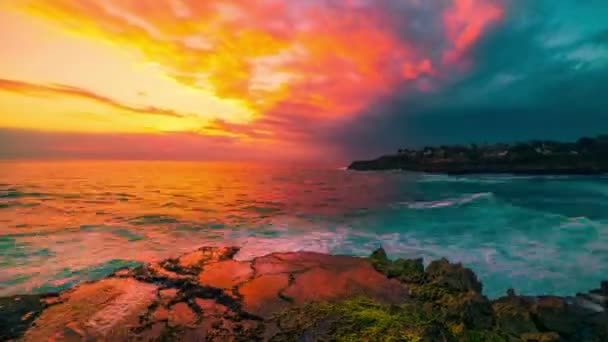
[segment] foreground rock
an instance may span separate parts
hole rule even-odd
[[[19,296],[0,299],[0,340],[12,339],[27,341],[81,341],[88,340],[125,341],[313,341],[321,340],[382,341],[608,341],[608,319],[605,313],[608,283],[601,288],[572,298],[550,297],[520,297],[513,293],[492,302],[482,295],[482,285],[471,270],[443,259],[432,263],[425,269],[421,260],[389,260],[383,250],[376,251],[367,259],[344,256],[333,256],[306,252],[273,254],[247,261],[234,261],[237,248],[203,248],[181,257],[147,265],[131,270],[121,270],[102,280],[84,284],[61,293],[41,296]]]

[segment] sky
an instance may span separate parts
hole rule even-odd
[[[299,160],[346,161],[428,144],[505,142],[532,139],[572,140],[584,135],[608,134],[608,28],[608,2],[604,0],[555,1],[551,0],[246,0],[13,0],[0,2],[0,158],[23,158]]]

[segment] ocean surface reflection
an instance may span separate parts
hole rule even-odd
[[[0,295],[53,291],[72,286],[82,281],[100,278],[120,267],[177,256],[203,245],[235,245],[243,247],[237,258],[245,259],[275,251],[307,250],[365,256],[382,244],[393,257],[424,257],[426,262],[444,256],[471,266],[482,277],[487,295],[497,296],[511,286],[524,293],[570,294],[597,286],[608,268],[608,179],[600,177],[530,177],[484,176],[452,177],[393,172],[359,173],[330,168],[223,163],[152,162],[0,162]]]

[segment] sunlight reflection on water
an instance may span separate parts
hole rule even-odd
[[[424,257],[426,262],[442,256],[464,262],[478,272],[489,295],[496,296],[511,286],[524,293],[570,294],[596,286],[608,269],[608,178],[478,176],[460,177],[418,175],[392,172],[361,173],[329,168],[320,168],[214,163],[156,162],[4,162],[0,172],[0,295],[58,290],[85,280],[101,278],[117,268],[179,255],[203,245],[237,245],[243,248],[237,257],[243,259],[278,251],[308,250],[364,256],[382,244],[393,257]]]

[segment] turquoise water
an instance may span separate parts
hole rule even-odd
[[[381,245],[394,257],[423,257],[426,262],[444,256],[473,268],[484,282],[484,292],[492,297],[501,295],[510,287],[519,293],[569,295],[596,287],[608,275],[608,177],[445,176],[386,172],[357,173],[329,167],[264,166],[241,164],[160,162],[1,162],[0,167],[0,295],[56,291],[89,280],[101,278],[118,268],[179,255],[203,245],[237,245],[243,247],[237,258],[246,259],[276,251],[306,250],[364,256]]]

